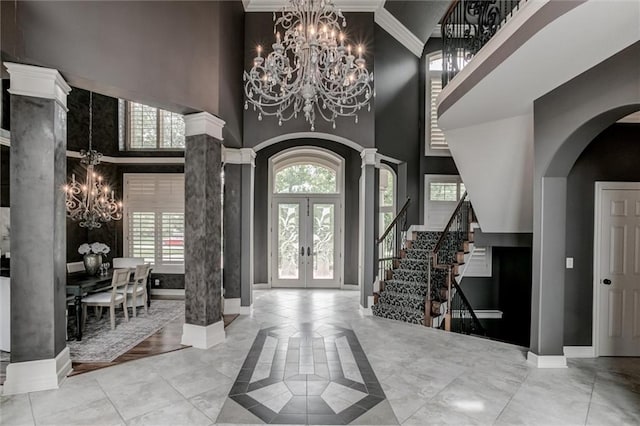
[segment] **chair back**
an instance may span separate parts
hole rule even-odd
[[[143,264],[139,265],[136,265],[136,267],[133,280],[137,283],[140,284],[145,284],[150,272],[151,266],[150,264]]]
[[[112,302],[114,301],[119,289],[125,290],[128,284],[130,271],[129,269],[114,269],[113,274],[111,286],[112,286]],[[126,291],[124,291],[125,303],[126,307]]]
[[[120,257],[118,258],[113,258],[112,261],[114,269],[125,268],[134,268],[138,265],[145,264],[144,258],[140,257]]]
[[[67,269],[67,273],[85,272],[84,262],[80,261],[82,262],[71,262],[66,264]]]

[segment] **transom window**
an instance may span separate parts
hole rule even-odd
[[[310,162],[288,165],[276,171],[275,175],[274,188],[274,193],[312,193],[323,194],[321,193],[333,194],[338,193],[337,178],[336,170],[318,163]]]
[[[121,102],[121,108],[125,108],[125,113],[120,115],[125,117],[126,123],[124,135],[126,139],[126,148],[132,150],[177,150],[184,149],[185,145],[185,123],[182,115],[168,111],[135,102]]]

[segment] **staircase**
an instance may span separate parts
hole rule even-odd
[[[483,329],[464,294],[458,285],[466,258],[469,258],[471,245],[473,241],[473,211],[465,194],[456,208],[443,232],[414,232],[411,239],[398,251],[398,256],[384,257],[380,260],[380,283],[372,310],[373,314],[380,317],[433,327],[441,327],[449,331],[470,332],[483,334]],[[386,231],[378,242],[382,244],[384,238],[389,238]]]

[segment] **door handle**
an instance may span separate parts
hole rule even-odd
[[[307,247],[307,256],[311,256],[311,251],[310,247]]]
[[[612,283],[610,279],[606,278],[604,279],[603,279],[602,283],[606,285],[611,285],[611,283]]]
[[[304,247],[301,247],[300,250],[300,255],[303,256],[304,256]]]

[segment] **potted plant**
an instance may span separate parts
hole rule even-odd
[[[91,276],[96,275],[98,271],[99,271],[103,261],[103,255],[110,253],[110,248],[105,243],[95,242],[90,244],[86,243],[82,244],[78,249],[78,252],[83,255],[83,261],[86,273]]]

